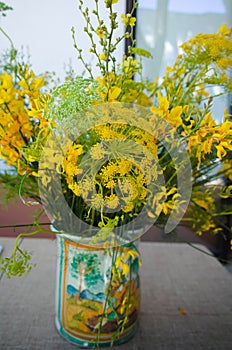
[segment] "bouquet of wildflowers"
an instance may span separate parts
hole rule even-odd
[[[55,86],[52,90],[46,89],[47,77],[38,77],[29,66],[16,64],[14,72],[5,70],[0,76],[0,145],[1,157],[18,172],[13,177],[18,182],[20,195],[43,204],[58,232],[68,232],[88,240],[88,244],[99,244],[112,247],[126,241],[136,239],[149,227],[154,224],[164,225],[166,233],[172,231],[181,219],[190,221],[197,235],[207,231],[218,234],[226,225],[218,218],[222,215],[231,215],[232,210],[229,206],[225,209],[220,206],[220,198],[231,198],[231,184],[226,184],[225,179],[232,179],[231,155],[232,147],[232,123],[227,110],[223,111],[224,117],[223,122],[219,124],[213,119],[212,112],[213,101],[216,97],[208,92],[208,87],[221,86],[220,94],[229,94],[232,89],[232,31],[223,24],[216,34],[200,34],[183,44],[181,53],[172,67],[167,67],[165,76],[152,82],[143,78],[143,57],[150,57],[150,53],[137,46],[132,34],[136,21],[134,13],[138,3],[134,0],[132,12],[120,15],[113,9],[118,0],[95,0],[95,10],[90,15],[86,1],[79,0],[79,10],[85,20],[84,31],[90,42],[89,52],[95,57],[99,73],[94,77],[91,66],[86,62],[76,40],[74,27],[72,34],[78,58],[84,65],[87,77],[77,76],[68,77],[63,84]],[[20,259],[16,274],[28,269],[28,256],[16,245],[11,262],[13,268]],[[131,40],[128,55],[123,55],[121,63],[116,61],[115,51],[127,37]],[[102,20],[99,10],[100,4],[105,6],[109,16],[107,24]],[[120,20],[126,28],[121,36],[116,35]],[[7,185],[6,175],[1,175],[1,181]],[[44,229],[37,224],[36,233]]]

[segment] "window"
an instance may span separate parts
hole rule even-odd
[[[166,65],[172,65],[180,50],[179,46],[184,42],[200,32],[209,33],[213,33],[217,31],[220,26],[224,23],[231,26],[232,0],[187,0],[139,0],[139,5],[137,12],[137,18],[136,35],[137,47],[141,47],[151,52],[154,59],[144,59],[144,68],[143,72],[144,76],[152,80],[157,76],[162,77],[165,71]],[[229,104],[226,97],[216,99],[213,113],[221,116],[225,106]],[[219,93],[216,87],[214,93]],[[220,113],[216,112],[220,110]]]

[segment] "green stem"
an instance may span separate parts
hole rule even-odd
[[[77,51],[79,55],[78,57],[87,71],[88,71],[89,74],[91,79],[94,79],[91,68],[89,66],[84,60],[81,52],[81,49],[78,48],[77,43],[75,37],[75,31],[73,26],[71,30],[72,32],[72,38],[74,43],[74,47]]]
[[[107,292],[106,299],[104,305],[102,316],[100,319],[100,321],[98,329],[97,340],[97,344],[99,343],[101,332],[102,325],[104,317],[105,316],[108,303],[109,297],[110,299],[110,294],[112,290],[112,286],[113,276],[112,271],[110,277],[109,286]],[[111,270],[115,263],[117,255],[117,248],[114,247],[112,250],[113,250],[112,258],[111,263]]]
[[[6,225],[0,226],[0,229],[7,228],[12,228],[27,227],[31,227],[35,226],[35,223],[30,223],[32,224],[22,224],[10,225]],[[43,226],[52,224],[50,222],[46,222],[44,223],[38,223],[38,225]]]
[[[1,28],[3,27],[0,27],[0,33],[1,31],[3,35],[7,38],[11,45],[12,49],[14,49],[16,51],[12,40],[8,34]]]
[[[110,15],[111,25],[111,29],[108,40],[108,45],[106,59],[106,75],[108,75],[109,71],[109,58],[111,50],[111,45],[112,37],[114,30],[114,23],[113,16],[112,3],[110,6]]]

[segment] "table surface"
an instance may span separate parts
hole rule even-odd
[[[143,264],[141,271],[142,301],[139,327],[135,336],[127,343],[113,348],[119,350],[163,350],[168,349],[189,350],[193,349],[228,350],[232,348],[232,276],[216,259],[193,248],[186,244],[142,242],[140,248]],[[20,278],[2,279],[0,283],[0,349],[5,350],[11,349],[40,350],[72,350],[78,347],[69,343],[58,334],[55,327],[55,298],[56,258],[57,246],[55,240],[41,239],[24,239],[23,246],[33,253],[33,261],[37,263],[37,267],[30,274]],[[14,243],[14,239],[0,237],[0,243],[4,248],[3,256],[9,255]]]

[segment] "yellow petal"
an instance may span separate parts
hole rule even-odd
[[[121,89],[118,87],[117,86],[113,87],[110,91],[109,96],[109,101],[114,100],[116,100],[120,94],[121,93]]]
[[[133,258],[134,260],[134,258],[139,256],[139,253],[137,251],[133,250],[129,250],[127,253],[127,255],[131,256]]]
[[[99,55],[99,59],[102,60],[106,59],[105,58],[105,54],[103,53]]]
[[[122,269],[123,269],[122,273],[125,275],[129,273],[129,265],[125,263],[122,263]]]
[[[217,150],[217,157],[221,159],[223,157],[227,154],[226,150],[224,149],[222,145],[220,145],[220,144],[216,146]]]
[[[179,306],[178,310],[181,314],[186,315],[187,314],[186,310],[180,307]]]
[[[221,34],[226,35],[230,33],[230,28],[227,28],[226,24],[222,24],[220,28],[218,29],[217,33],[223,33]]]

